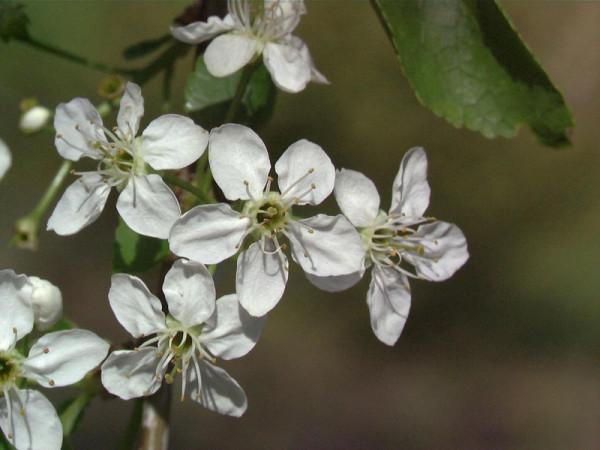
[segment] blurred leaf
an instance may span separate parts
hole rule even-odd
[[[120,272],[132,274],[144,272],[153,268],[161,262],[169,253],[168,241],[140,235],[131,230],[121,219],[115,233],[115,240],[113,248],[113,255],[112,266],[114,274]]]
[[[243,69],[226,78],[217,78],[210,74],[206,68],[203,58],[199,57],[196,62],[196,69],[190,76],[184,92],[186,111],[193,112],[197,122],[207,126],[207,122],[215,126],[220,125],[228,109],[228,105],[234,97],[242,76]],[[261,64],[253,73],[242,99],[243,111],[238,111],[236,118],[236,123],[251,124],[253,128],[258,126],[268,119],[273,109],[276,97],[276,89],[265,66]]]
[[[60,405],[57,410],[62,426],[64,436],[69,436],[80,427],[83,419],[83,414],[86,406],[90,403],[91,397],[89,393],[81,393],[78,397],[67,400]]]
[[[69,330],[77,327],[76,326],[72,321],[63,317],[52,327],[48,330],[45,332],[48,333],[58,331]]]
[[[5,437],[3,433],[1,431],[0,433],[0,450],[14,450],[15,447],[12,446]]]
[[[0,38],[5,41],[8,41],[12,38],[23,39],[28,39],[28,34],[27,27],[29,23],[29,19],[25,12],[23,11],[24,5],[16,3],[10,0],[0,0]]]
[[[466,127],[489,137],[501,136],[513,137],[521,125],[527,125],[544,145],[558,148],[570,145],[569,132],[574,122],[561,94],[532,55],[495,2],[491,0],[417,1],[374,0],[374,4],[399,57],[405,74],[420,101],[456,127]]]
[[[163,45],[171,39],[171,34],[167,34],[159,38],[150,40],[145,40],[127,47],[123,50],[123,57],[128,60],[136,59],[147,55],[159,49]]]

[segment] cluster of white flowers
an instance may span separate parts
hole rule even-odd
[[[137,136],[145,104],[139,86],[129,81],[124,90],[115,128],[106,128],[99,113],[89,100],[80,97],[58,106],[54,116],[55,142],[59,155],[74,162],[86,157],[98,162],[95,170],[75,173],[79,178],[65,190],[46,226],[62,236],[76,233],[99,218],[113,186],[119,193],[116,207],[124,222],[138,234],[168,240],[170,250],[178,256],[163,282],[164,304],[137,277],[122,273],[113,275],[108,298],[117,320],[134,337],[136,346],[113,351],[104,362],[109,345],[89,331],[73,330],[44,333],[24,356],[16,344],[35,327],[39,333],[51,328],[62,315],[61,291],[47,281],[0,270],[0,425],[7,439],[18,448],[59,449],[62,441],[61,424],[53,407],[40,392],[26,388],[20,380],[30,379],[47,388],[73,384],[101,363],[101,381],[107,391],[125,400],[151,395],[181,374],[181,401],[187,396],[217,413],[241,417],[248,404],[241,386],[215,363],[217,357],[227,360],[243,356],[256,345],[268,314],[283,296],[289,273],[287,250],[315,286],[328,291],[341,291],[359,282],[368,267],[374,267],[367,297],[373,331],[379,340],[393,346],[406,323],[411,297],[408,279],[446,280],[468,260],[466,240],[457,226],[423,216],[430,200],[425,150],[415,147],[405,155],[394,183],[391,210],[384,213],[375,184],[361,173],[347,169],[337,171],[322,147],[305,139],[292,143],[273,166],[278,179],[271,176],[271,163],[265,144],[255,132],[244,125],[225,124],[208,132],[187,117],[168,113],[154,120]],[[265,0],[259,7],[247,1],[228,1],[229,15],[170,29],[175,38],[194,44],[213,38],[204,55],[207,68],[216,77],[227,77],[261,56],[277,87],[289,92],[302,91],[309,81],[328,82],[315,68],[305,43],[291,34],[306,10],[302,1]],[[166,171],[183,169],[196,163],[208,147],[209,171],[228,203],[197,204],[182,215],[178,198],[163,180]],[[237,256],[236,293],[217,298],[214,283],[205,265],[217,264]],[[333,192],[342,213],[334,216],[318,214],[303,219],[295,214],[322,203]],[[50,115],[37,110],[25,120],[27,127],[42,126]],[[10,166],[10,153],[0,139],[0,179]]]

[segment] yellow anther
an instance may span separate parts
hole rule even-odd
[[[25,410],[24,409],[20,409],[19,413],[23,416],[25,414]]]
[[[438,245],[439,243],[438,239],[437,241],[436,239],[434,242],[435,245]]]
[[[157,354],[157,358],[158,356],[159,358],[163,356],[164,352],[163,354],[163,351],[159,351]]]
[[[314,168],[310,168],[308,171],[309,174],[314,172]]]
[[[72,169],[68,172],[72,175],[76,174],[75,173],[74,169]]]
[[[270,176],[267,177],[269,182],[270,180],[271,182],[274,181],[274,178]]]
[[[204,359],[204,355],[202,354],[200,354],[199,357],[200,359]]]
[[[311,185],[311,189],[316,189],[316,186],[313,182]]]
[[[13,332],[14,333],[16,334],[17,332],[17,328],[15,327],[14,326],[12,330]]]
[[[142,395],[143,394],[145,396],[149,395],[148,394],[148,391],[143,391]]]
[[[75,129],[78,130],[79,130],[79,126],[78,122],[75,126]]]
[[[287,266],[285,266],[284,269],[285,271],[289,271],[289,267]]]
[[[263,221],[263,223],[268,223],[271,221],[267,218],[264,218]]]
[[[180,402],[184,402],[184,397],[182,397],[184,396],[180,397]]]
[[[281,249],[284,250],[288,247],[287,246],[285,243],[281,245]]]
[[[243,181],[244,185],[248,186],[249,184],[250,183],[246,180]]]
[[[402,212],[401,214],[402,216],[406,216],[406,213]]]
[[[393,213],[389,216],[389,217],[393,219],[397,217],[397,214]]]
[[[309,256],[308,253],[304,253],[304,257],[308,257]]]
[[[43,351],[44,354],[45,352],[45,354],[49,353],[49,349],[47,348],[46,347]]]
[[[128,380],[131,376],[129,373],[126,373],[125,376]]]
[[[13,438],[13,435],[9,433],[8,432],[7,437],[9,440]]]
[[[202,397],[201,396],[201,392],[197,392],[199,393],[196,393],[196,398]]]
[[[245,216],[241,214],[237,217],[240,219],[243,219]]]
[[[145,337],[145,334],[143,333],[142,332],[139,336],[140,339]]]
[[[117,126],[113,126],[112,129],[113,133],[114,132],[118,130],[118,127]]]
[[[277,202],[276,200],[272,200],[268,203],[272,206],[275,206]]]
[[[214,356],[211,362],[214,364],[218,361],[217,360]]]
[[[433,261],[437,263],[439,260],[438,258],[434,258]]]
[[[298,198],[296,198],[294,202],[295,204],[299,204],[300,203],[300,199]]]
[[[410,288],[408,284],[406,284],[405,286],[404,284],[404,288],[406,291],[410,291]]]
[[[54,386],[55,385],[55,381],[51,379],[50,379],[48,383],[49,383],[50,386]]]
[[[394,247],[391,251],[390,255],[393,257],[395,257],[397,254],[397,249],[395,248]]]
[[[308,233],[313,234],[314,232],[314,230],[312,229],[308,229]]]
[[[91,120],[88,122],[92,125],[95,123],[93,122],[95,121]]]
[[[158,374],[156,374],[155,377],[157,380],[161,380],[161,376]]]
[[[57,134],[56,137],[57,139],[61,139],[62,138],[62,134]]]
[[[178,368],[176,369],[177,373],[181,374],[182,373],[182,369],[180,368]]]
[[[139,347],[134,347],[133,350],[135,351],[139,351]]]
[[[170,374],[166,374],[165,377],[164,377],[167,384],[171,384],[173,382],[173,378]]]

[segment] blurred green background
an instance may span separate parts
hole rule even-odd
[[[600,272],[600,47],[600,2],[502,2],[510,18],[565,97],[575,116],[574,148],[560,151],[543,148],[526,129],[513,139],[488,140],[475,133],[454,128],[419,104],[404,79],[392,48],[367,1],[309,1],[308,12],[296,32],[309,44],[317,68],[331,80],[330,86],[310,85],[302,94],[279,94],[274,118],[261,133],[274,161],[294,141],[304,137],[324,147],[336,166],[362,171],[377,183],[386,210],[391,197],[391,185],[404,152],[415,145],[427,149],[432,197],[428,214],[459,225],[467,237],[471,259],[449,282],[413,282],[413,305],[404,333],[394,348],[382,345],[371,332],[365,300],[369,277],[347,292],[332,295],[310,286],[299,267],[293,264],[286,295],[270,316],[258,346],[245,358],[220,364],[246,389],[250,407],[241,420],[218,416],[189,401],[172,404],[171,448],[405,448],[409,449],[476,448],[600,449]],[[6,247],[14,220],[29,212],[61,163],[49,133],[23,138],[17,130],[19,100],[33,95],[49,108],[78,96],[100,101],[95,88],[104,75],[14,42],[0,42],[0,136],[11,146],[14,166],[0,185],[0,267],[46,278],[62,288],[66,314],[80,325],[116,342],[127,337],[108,306],[112,239],[117,220],[113,197],[99,220],[75,236],[63,237],[42,231],[36,253]],[[125,46],[164,34],[172,19],[187,5],[181,2],[73,2],[27,2],[31,35],[73,52],[115,65],[140,67],[146,60],[128,64],[120,54]],[[73,441],[75,448],[114,448],[122,437],[131,404],[118,400],[94,400],[80,432]],[[160,113],[160,77],[145,85],[146,113],[142,127]],[[191,54],[178,64],[172,105],[181,112],[183,86],[194,63]],[[219,270],[218,296],[233,292],[233,266]],[[146,276],[151,290],[158,281]],[[334,201],[325,206],[333,213]]]

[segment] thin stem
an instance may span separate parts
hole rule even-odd
[[[9,243],[19,247],[33,250],[37,249],[38,242],[37,237],[39,230],[41,219],[50,205],[54,200],[59,190],[71,168],[72,162],[65,159],[56,174],[32,212],[25,216],[15,222],[15,233]]]
[[[134,405],[128,423],[125,434],[119,446],[119,450],[131,450],[139,431],[142,420],[142,414],[143,408],[144,398],[139,398],[135,400]]]
[[[142,414],[140,450],[167,450],[169,437],[169,415],[170,409],[171,385],[163,385],[159,391],[152,395],[143,399]]]
[[[44,42],[35,39],[28,36],[25,38],[19,38],[21,42],[28,44],[36,48],[63,58],[75,63],[103,72],[111,74],[115,73],[117,74],[130,76],[136,74],[136,70],[118,68],[106,64],[94,61],[88,59],[53,46]]]
[[[201,190],[195,186],[177,177],[170,173],[166,173],[162,175],[164,181],[172,185],[177,186],[188,191],[200,199],[203,203],[216,203],[216,201]]]
[[[256,61],[247,65],[244,69],[239,83],[235,94],[230,105],[226,115],[223,123],[232,123],[234,120],[242,100],[250,81],[253,74],[260,64],[262,62],[261,59],[257,59]]]

